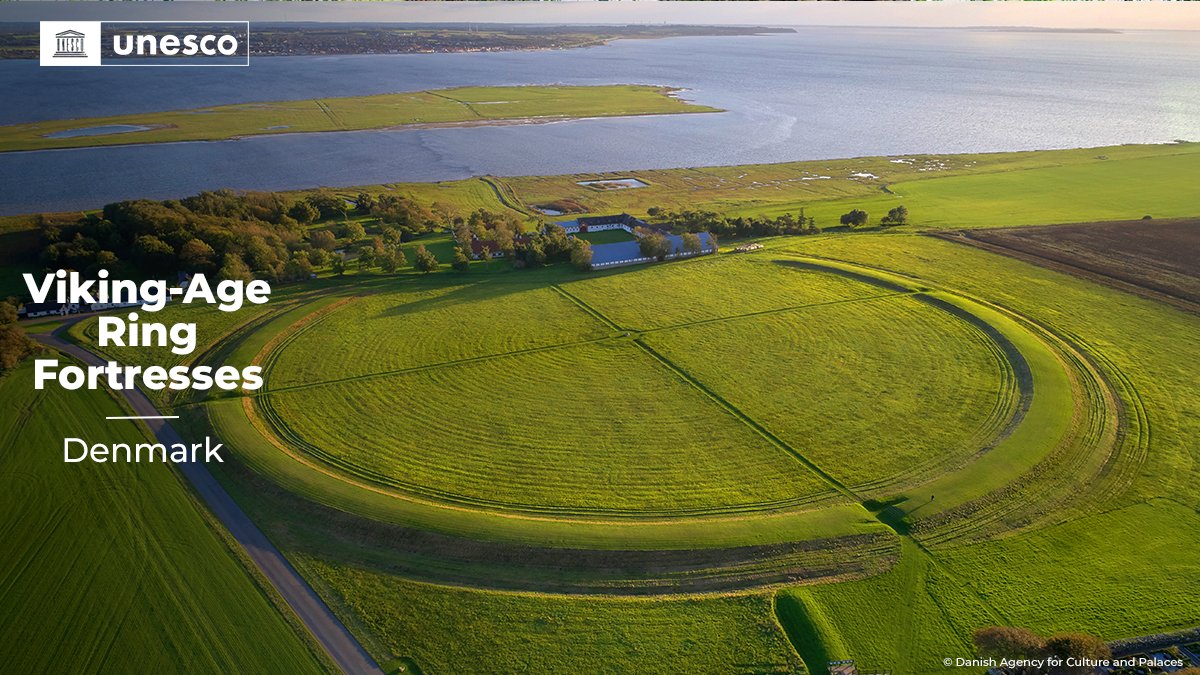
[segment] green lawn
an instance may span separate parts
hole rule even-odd
[[[1129,495],[1112,495],[1120,503],[1130,503],[1167,495],[1194,508],[1200,508],[1200,493],[1193,488],[1200,480],[1200,450],[1189,440],[1200,437],[1200,397],[1194,383],[1200,380],[1200,364],[1193,356],[1200,352],[1200,321],[1194,316],[1158,303],[1049,270],[954,243],[921,236],[870,236],[866,237],[830,237],[789,243],[792,247],[808,253],[886,267],[912,275],[928,283],[947,284],[971,294],[980,295],[1030,317],[1071,338],[1101,362],[1126,402],[1134,436],[1126,445],[1135,469],[1122,479],[1131,481]]]
[[[636,238],[631,234],[623,230],[618,229],[614,230],[603,230],[595,232],[582,232],[572,235],[575,237],[589,242],[594,245],[617,243],[628,241],[632,241]]]
[[[272,420],[292,443],[355,475],[428,496],[477,505],[559,513],[609,511],[636,513],[739,510],[762,503],[783,502],[828,492],[829,487],[790,456],[742,424],[632,344],[622,341],[597,343],[271,394],[268,398]]]
[[[709,257],[666,265],[634,267],[562,284],[562,288],[608,317],[624,330],[644,330],[801,306],[888,294],[893,292],[835,275],[796,268],[761,257],[742,257],[729,255]]]
[[[798,507],[843,483],[856,493],[855,500],[884,499],[912,524],[988,496],[1045,461],[1086,481],[1107,455],[1104,439],[1077,434],[1072,376],[1046,340],[997,310],[942,292],[913,296],[919,284],[861,267],[803,268],[796,257],[727,255],[562,283],[565,294],[543,286],[492,281],[463,285],[449,277],[381,286],[378,293],[329,301],[307,317],[300,307],[247,338],[271,365],[269,395],[258,399],[258,423],[239,404],[210,410],[223,432],[248,439],[235,447],[303,482],[304,492],[345,508],[346,493],[369,486],[384,493],[356,498],[356,513],[378,513],[380,499],[422,499],[562,517],[596,512],[673,513],[760,511],[767,505]],[[640,304],[620,304],[633,287],[681,304],[658,319],[672,324],[629,336],[607,324],[637,325],[650,311]],[[1029,370],[1028,405],[1015,428],[1006,428],[1016,411],[1016,363],[1003,353],[1002,338]],[[1049,478],[1021,487],[1023,501],[1045,507],[1059,497]],[[269,428],[293,457],[253,438]],[[721,293],[681,293],[688,277]],[[976,533],[959,517],[947,537]],[[862,515],[847,511],[840,532],[856,526]],[[435,521],[458,532],[463,514]],[[990,529],[1013,521],[1003,513],[986,521]],[[992,336],[952,312],[960,312],[996,332]],[[741,278],[759,284],[735,286],[728,281]]]
[[[31,367],[24,366],[0,381],[0,530],[6,543],[0,549],[0,582],[5,600],[0,605],[0,634],[4,635],[4,668],[11,672],[321,672],[325,669],[205,519],[173,470],[159,464],[66,464],[61,457],[63,437],[134,442],[145,435],[130,422],[105,421],[104,416],[126,414],[103,392],[70,392],[57,387],[34,393]]]
[[[1200,151],[1172,155],[1122,160],[1096,160],[1087,163],[976,175],[897,182],[890,187],[913,212],[920,214],[921,224],[930,227],[959,228],[1114,220],[1134,220],[1148,214],[1158,218],[1194,215],[1200,211],[1200,200],[1192,190],[1185,189],[1181,182],[1200,174]],[[886,211],[881,206],[872,210],[881,215]]]
[[[771,614],[771,600],[761,595],[697,598],[639,598],[583,597],[488,592],[415,583],[396,576],[299,557],[298,564],[349,623],[363,628],[369,650],[382,663],[395,663],[405,656],[425,673],[480,672],[590,673],[607,672],[773,673],[797,672],[802,665]]]
[[[729,215],[777,215],[805,208],[821,227],[837,227],[839,216],[853,208],[866,209],[875,225],[891,206],[907,205],[912,223],[908,229],[981,227],[1136,219],[1148,214],[1158,218],[1200,214],[1200,195],[1190,186],[1200,171],[1200,144],[1190,143],[1008,153],[875,157],[768,164],[591,174],[505,178],[506,182],[526,205],[541,204],[565,199],[575,201],[593,213],[645,213],[651,207],[710,210]],[[646,188],[597,192],[576,184],[579,180],[632,176],[650,184]]]
[[[448,278],[440,283],[395,283],[389,290],[349,300],[326,315],[298,326],[294,338],[281,347],[274,359],[268,388],[277,389],[303,384],[327,381],[600,338],[614,332],[552,289],[539,285],[493,281],[462,283]]]
[[[1109,640],[1188,628],[1200,623],[1200,590],[1195,585],[1196,563],[1186,552],[1194,548],[1199,519],[1194,511],[1167,500],[1154,500],[1047,529],[965,547],[939,548],[931,555],[907,545],[900,565],[888,573],[866,580],[781,592],[778,602],[790,610],[780,613],[786,627],[799,626],[803,635],[819,635],[818,642],[799,641],[800,654],[825,652],[854,658],[860,667],[899,672],[937,672],[944,657],[972,657],[970,635],[975,629],[990,625],[1016,625],[1047,635],[1080,630]]]
[[[351,97],[245,103],[186,110],[34,122],[0,127],[0,151],[32,150],[124,144],[228,139],[237,137],[270,134],[375,129],[424,124],[474,124],[505,121],[699,112],[716,112],[714,108],[691,104],[671,95],[670,89],[639,85],[606,85],[602,86],[543,86],[475,87]],[[51,139],[51,133],[109,125],[131,125],[149,128],[132,132]]]
[[[844,483],[869,493],[939,474],[948,465],[965,462],[996,435],[1013,411],[1015,393],[1008,366],[985,336],[965,322],[911,297],[897,297],[819,306],[747,319],[713,323],[651,333],[648,343]]]
[[[738,513],[700,518],[598,520],[594,519],[559,518],[495,511],[452,508],[384,489],[377,483],[340,476],[302,456],[284,450],[262,433],[262,422],[248,419],[241,400],[224,400],[204,406],[214,433],[237,451],[239,460],[283,489],[352,514],[372,520],[459,536],[513,543],[606,549],[682,549],[767,544],[854,535],[886,533],[886,528],[859,505],[845,502],[817,509],[786,509],[759,514]]]
[[[247,467],[265,481],[354,518],[343,540],[315,542],[300,518],[243,486],[241,497],[380,660],[406,659],[427,671],[784,671],[799,667],[777,624],[810,663],[853,657],[862,669],[943,673],[942,658],[971,655],[970,632],[988,624],[1024,625],[1044,633],[1080,629],[1110,639],[1200,624],[1194,550],[1200,521],[1200,394],[1200,319],[1162,304],[962,245],[915,234],[911,230],[1200,213],[1200,199],[1189,184],[1200,168],[1200,145],[1181,144],[989,155],[918,156],[628,173],[651,184],[646,189],[599,192],[572,185],[593,175],[498,180],[527,204],[578,198],[594,213],[641,212],[653,205],[771,214],[806,206],[825,225],[855,205],[877,216],[890,205],[907,203],[916,223],[896,232],[767,239],[765,251],[582,275],[555,268],[506,274],[362,275],[313,285],[320,294],[285,308],[254,332],[214,324],[204,341],[235,334],[227,358],[240,364],[261,356],[274,367],[258,420],[241,399],[213,401],[199,408]],[[428,585],[403,576],[415,564],[477,580],[504,560],[466,569],[413,553],[346,549],[371,520],[500,543],[607,549],[707,549],[882,532],[903,542],[899,565],[873,577],[747,595],[635,598],[536,595]],[[479,181],[379,187],[447,201],[454,213],[501,206],[489,184]],[[1032,393],[1020,425],[994,435],[1014,407],[1012,360],[996,352],[1000,337],[1025,361]],[[809,502],[837,481],[856,497]],[[827,271],[782,264],[799,261],[827,265]],[[855,502],[871,496],[878,518]]]
[[[889,572],[865,580],[782,591],[778,603],[792,605],[781,616],[786,625],[811,634],[810,624],[821,626],[819,645],[800,643],[800,648],[810,653],[824,652],[854,659],[858,668],[874,672],[921,673],[943,672],[942,659],[974,656],[969,636],[974,629],[1004,622],[956,578],[911,544],[906,543],[901,563]]]
[[[966,547],[939,549],[936,555],[951,572],[977,590],[981,597],[998,608],[1009,622],[1046,633],[1077,630],[1112,639],[1190,628],[1200,623],[1200,587],[1196,585],[1197,562],[1188,552],[1196,550],[1196,533],[1200,531],[1200,514],[1171,500],[1157,499],[1036,532]]]

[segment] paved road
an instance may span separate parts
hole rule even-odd
[[[264,576],[295,613],[342,671],[351,674],[369,673],[382,674],[381,669],[279,551],[255,525],[208,470],[203,462],[175,464],[215,517],[224,525]],[[103,365],[106,361],[89,351],[65,341],[58,336],[65,326],[50,335],[35,336],[40,342],[72,356],[89,365]],[[141,391],[135,389],[120,392],[138,416],[152,416],[161,414]],[[168,444],[185,442],[166,420],[147,420],[147,424],[161,443]]]

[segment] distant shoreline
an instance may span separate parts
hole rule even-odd
[[[251,56],[331,56],[552,51],[600,46],[619,39],[657,39],[677,37],[702,37],[747,36],[796,33],[795,28],[786,27],[746,26],[632,25],[620,26],[548,25],[520,26],[489,24],[372,24],[365,30],[359,24],[293,23],[264,22],[254,27],[251,42]],[[0,59],[25,60],[38,58],[38,31],[19,28],[20,24],[0,24]]]

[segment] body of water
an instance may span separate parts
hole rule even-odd
[[[153,127],[138,125],[114,124],[70,129],[46,134],[47,138],[67,138],[128,133],[148,130]]]
[[[1104,34],[954,30],[806,28],[790,35],[629,40],[581,50],[506,53],[282,57],[259,57],[245,69],[163,68],[39,68],[36,61],[0,61],[0,87],[9,94],[0,110],[0,123],[174,109],[239,102],[355,95],[470,85],[645,83],[685,88],[684,96],[728,113],[581,120],[531,125],[279,135],[236,140],[10,153],[0,154],[0,214],[88,208],[121,198],[172,198],[211,188],[273,189],[455,179],[484,174],[529,175],[772,162],[868,155],[996,151],[1200,140],[1200,34],[1188,32],[1136,32]]]

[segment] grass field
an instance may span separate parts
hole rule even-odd
[[[1121,392],[1134,429],[1142,433],[1141,466],[1130,478],[1132,493],[1124,496],[1124,503],[1134,503],[1159,496],[1170,496],[1194,508],[1200,506],[1200,494],[1191,488],[1200,477],[1200,453],[1188,440],[1200,434],[1200,399],[1193,384],[1200,378],[1200,367],[1192,356],[1200,351],[1200,327],[1194,315],[1057,272],[945,241],[916,235],[856,238],[831,237],[804,243],[795,247],[808,253],[888,267],[929,282],[950,284],[968,293],[981,295],[1043,323],[1068,336],[1099,360]]]
[[[1105,432],[1085,433],[1073,419],[1073,388],[1087,382],[1040,338],[999,312],[954,295],[918,293],[919,285],[865,268],[817,266],[786,256],[727,256],[543,286],[487,278],[472,284],[393,281],[366,295],[342,297],[306,314],[301,306],[266,325],[273,337],[250,339],[273,384],[251,409],[232,405],[210,409],[224,433],[250,439],[268,432],[256,460],[283,464],[293,480],[308,472],[306,491],[346,508],[343,492],[358,484],[382,491],[371,502],[392,496],[563,518],[599,513],[699,515],[795,508],[838,493],[854,502],[882,499],[907,526],[935,515],[959,524],[959,513],[1027,471],[1052,465],[1075,471],[1104,469]],[[728,288],[731,279],[753,280],[756,292],[680,293],[688,273],[710,288]],[[658,318],[642,305],[620,302],[635,291],[669,301]],[[1051,502],[1045,479],[1022,488],[1026,506]],[[1011,499],[999,501],[989,523],[1012,524]],[[846,510],[840,532],[854,531],[862,515]],[[460,533],[462,512],[440,524]],[[641,334],[628,330],[658,320],[658,325]],[[361,503],[352,510],[378,512],[378,505]],[[330,495],[330,480],[345,482]],[[950,527],[951,540],[965,533]]]
[[[949,155],[913,155],[813,161],[775,164],[511,178],[503,179],[523,203],[532,205],[570,199],[595,214],[627,212],[640,216],[653,206],[671,209],[704,209],[732,215],[777,215],[804,207],[820,227],[836,227],[839,216],[853,208],[867,209],[874,225],[890,208],[903,203],[909,208],[911,224],[908,228],[965,228],[1136,219],[1148,214],[1158,218],[1188,216],[1200,212],[1200,197],[1188,187],[1200,168],[1200,143],[1183,143],[1031,152]],[[630,190],[595,191],[578,185],[577,181],[629,176],[648,183],[648,187]]]
[[[411,283],[394,290],[352,299],[329,314],[300,327],[275,358],[269,385],[271,389],[342,379],[589,340],[611,335],[612,329],[578,309],[572,302],[553,290],[536,284],[494,283],[443,284]]]
[[[848,655],[861,669],[911,673],[931,673],[943,670],[942,661],[945,657],[973,656],[969,633],[978,627],[1003,623],[1003,619],[976,598],[972,592],[915,546],[908,543],[899,565],[885,574],[856,582],[816,586],[801,591],[781,591],[779,603],[789,598],[798,604],[792,617],[784,614],[783,619],[805,617],[825,628],[821,646],[835,645],[836,651]]]
[[[382,663],[415,662],[423,672],[616,672],[779,673],[796,672],[802,665],[771,614],[771,599],[761,595],[688,599],[576,597],[495,593],[414,583],[399,577],[302,558],[299,566],[331,598],[342,617],[371,637],[367,646]]]
[[[246,103],[185,110],[37,122],[0,127],[0,151],[35,150],[140,143],[217,140],[267,134],[378,129],[416,125],[464,125],[593,117],[708,112],[717,112],[714,108],[691,104],[670,95],[668,88],[638,85],[608,85],[600,86],[549,86],[473,87],[353,97]],[[147,129],[128,132],[53,138],[51,134],[111,125],[128,125]]]
[[[5,488],[0,496],[0,531],[6,543],[0,550],[0,582],[4,599],[0,613],[0,634],[5,635],[4,669],[14,672],[209,672],[243,670],[262,672],[321,672],[325,670],[199,511],[173,471],[163,465],[65,464],[60,454],[64,436],[133,442],[144,435],[133,423],[105,421],[104,416],[126,414],[103,392],[70,392],[55,387],[33,395],[32,367],[23,367],[0,380],[0,472]]]
[[[825,223],[852,207],[907,203],[915,223],[895,230],[766,239],[766,250],[583,275],[560,268],[384,277],[366,274],[318,282],[245,331],[217,322],[204,339],[228,363],[260,362],[270,367],[266,394],[181,407],[198,429],[210,423],[240,462],[225,475],[234,492],[381,661],[439,671],[795,671],[798,653],[816,673],[829,658],[853,658],[861,668],[903,673],[943,672],[942,658],[971,655],[970,631],[989,624],[1023,625],[1044,633],[1081,629],[1110,640],[1200,623],[1194,555],[1200,500],[1199,322],[1194,313],[1075,276],[916,231],[1108,218],[1195,216],[1200,205],[1185,179],[1200,170],[1200,145],[1179,144],[991,155],[885,158],[633,173],[650,187],[600,192],[571,185],[592,175],[379,186],[453,204],[449,211],[513,207],[576,198],[596,213],[688,206],[730,213],[776,213],[804,206]],[[1127,229],[1092,231],[1082,224],[1062,235],[1033,233],[1044,249],[1066,239],[1105,263],[1186,288],[1194,281],[1187,230],[1129,258]],[[582,595],[532,594],[530,588]]]
[[[626,341],[579,346],[269,395],[266,401],[291,441],[343,469],[379,482],[454,501],[552,513],[625,512],[643,514],[735,509],[765,503],[783,503],[827,492],[829,488],[796,461],[754,433]],[[326,414],[335,414],[339,423],[329,424]]]
[[[817,644],[800,644],[801,651],[835,647],[835,653],[852,654],[860,667],[892,669],[896,672],[936,672],[945,657],[971,657],[970,633],[977,627],[1002,624],[1026,627],[1043,634],[1080,630],[1108,640],[1190,627],[1200,622],[1200,593],[1192,582],[1196,564],[1182,552],[1194,547],[1194,531],[1200,523],[1194,511],[1165,500],[1154,500],[1037,532],[970,546],[938,549],[931,554],[912,547],[906,549],[901,565],[886,574],[863,581],[784,591],[778,601],[800,604],[789,613],[781,612],[785,627],[798,623],[813,634],[812,623],[824,626]]]
[[[895,292],[833,275],[793,268],[756,257],[719,256],[697,260],[686,265],[670,265],[658,267],[638,267],[561,284],[565,291],[601,312],[623,330],[647,330],[775,310],[891,294]]]
[[[603,230],[595,232],[587,232],[575,233],[575,237],[589,242],[594,245],[598,245],[631,241],[635,239],[631,234],[623,230]]]
[[[1200,624],[1200,590],[1194,582],[1196,561],[1186,553],[1195,548],[1200,519],[1196,511],[1164,498],[1129,506],[1023,536],[1006,538],[970,547],[941,549],[936,555],[956,577],[967,580],[983,599],[998,608],[1009,622],[1045,633],[1078,629],[1108,639],[1189,628]]]
[[[1008,367],[987,338],[965,323],[907,296],[820,306],[747,320],[713,323],[652,333],[647,342],[841,481],[859,490],[869,484],[885,486],[894,475],[936,475],[945,463],[964,462],[981,449],[1011,414],[1016,394]]]
[[[1112,638],[1185,625],[1192,592],[1170,580],[1186,577],[1192,563],[1169,556],[1189,541],[1178,525],[1194,506],[1138,505],[1168,473],[1195,465],[1179,453],[1178,437],[1165,439],[1163,455],[1152,462],[1129,446],[1159,441],[1142,436],[1145,424],[1125,397],[1142,387],[1111,372],[1120,353],[1079,337],[1076,313],[1136,309],[1136,321],[1160,323],[1162,335],[1139,346],[1139,352],[1178,342],[1172,353],[1183,354],[1194,343],[1177,311],[1005,258],[932,238],[891,234],[773,240],[764,255],[719,257],[559,283],[602,328],[597,342],[273,394],[314,410],[340,405],[316,393],[328,388],[354,403],[347,428],[337,428],[314,443],[323,448],[361,449],[370,461],[396,446],[424,460],[445,441],[421,446],[408,438],[459,438],[449,445],[468,448],[479,438],[481,458],[497,451],[522,428],[550,428],[552,438],[573,439],[574,411],[601,404],[576,387],[611,373],[609,349],[632,353],[628,339],[643,341],[673,365],[791,445],[831,450],[819,463],[853,486],[856,465],[864,478],[915,465],[921,474],[920,455],[862,452],[869,447],[907,437],[938,448],[949,472],[923,488],[894,487],[909,523],[934,522],[934,528],[915,530],[934,544],[927,550],[907,542],[898,568],[870,579],[783,592],[773,607],[802,654],[848,654],[861,664],[903,672],[929,672],[946,656],[968,656],[970,630],[990,623],[1018,623],[1045,631],[1084,629]],[[965,449],[966,428],[987,428],[1005,370],[976,327],[911,295],[928,284],[931,296],[961,307],[1008,338],[1028,363],[1034,393],[1020,424],[981,457],[944,460]],[[358,598],[349,612],[372,625],[364,633],[377,637],[395,630],[376,606],[385,584],[406,585],[405,596],[469,593],[416,584],[375,571],[317,562],[333,596]],[[857,270],[896,269],[909,276],[877,272],[882,284],[769,261],[788,257],[782,248],[858,262]],[[848,363],[880,366],[870,372],[878,385],[839,394],[859,401],[844,404],[805,382],[862,381],[862,371],[842,372]],[[510,400],[549,400],[548,413],[521,407],[510,414],[473,409],[496,383]],[[1109,426],[1100,371],[1124,402],[1130,433],[1115,447]],[[1055,580],[1063,568],[1049,562],[1100,550],[1093,574],[1074,586]],[[822,436],[871,418],[866,413],[887,415],[875,442]],[[1134,546],[1133,522],[1146,522],[1156,543],[1134,567],[1121,558]],[[504,490],[524,490],[529,451],[516,451],[503,484]],[[1160,609],[1141,611],[1150,592],[1129,584],[1126,570],[1136,568],[1138,577],[1171,597]],[[381,423],[407,430],[378,447],[356,433]],[[635,294],[668,298],[667,310],[656,315],[622,299]],[[932,425],[926,408],[941,397],[955,421]],[[540,476],[534,485],[561,484],[572,495],[587,494],[586,484]],[[619,404],[606,403],[600,421],[621,431]],[[555,380],[542,370],[553,353],[570,377]],[[678,290],[690,281],[694,286],[724,290],[695,300]],[[497,438],[461,432],[485,416]],[[612,389],[632,392],[631,401],[660,400],[624,383]],[[363,323],[350,309],[373,296],[347,303],[343,326]],[[412,656],[417,650],[393,639],[386,653]],[[486,339],[467,332],[467,349],[491,349]],[[567,357],[581,351],[597,352],[595,373],[587,361]],[[416,412],[425,407],[456,412],[449,420]],[[754,294],[730,290],[735,279],[750,279]],[[1127,506],[1111,515],[1087,515],[1105,504]],[[969,502],[981,505],[970,519],[955,514]],[[403,381],[418,376],[431,378],[421,391]],[[397,299],[384,294],[367,317]],[[563,451],[573,470],[585,467],[576,455]],[[1157,386],[1182,386],[1182,371]],[[1063,585],[1044,600],[1033,590]],[[885,386],[895,380],[910,383],[902,393]],[[1108,537],[1103,546],[1081,533],[1092,532]],[[1107,593],[1090,593],[1102,580],[1113,586]],[[1172,405],[1191,405],[1178,388]],[[672,411],[695,409],[677,401],[666,404]],[[1085,407],[1075,414],[1063,400],[1075,400]],[[902,353],[904,373],[890,373]],[[315,419],[313,414],[294,413],[284,419]],[[465,467],[461,451],[454,453],[456,470]],[[462,370],[451,380],[429,375]],[[563,320],[545,312],[552,330]],[[1071,619],[1079,612],[1095,618],[1083,623]],[[412,628],[405,634],[427,636],[429,629]],[[1018,534],[978,543],[1006,531]],[[978,294],[999,304],[978,304]],[[692,621],[699,608],[680,615]],[[670,439],[670,426],[655,437]]]

